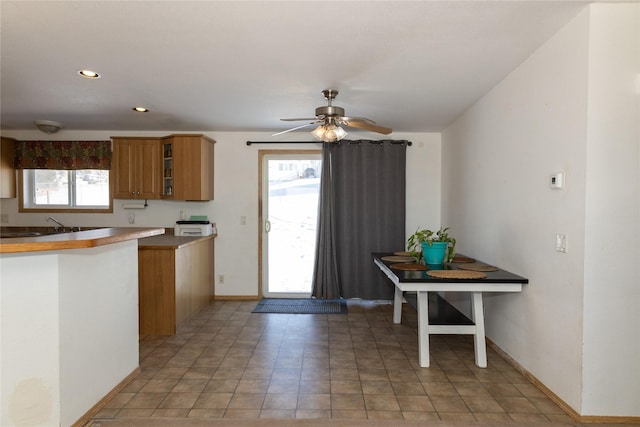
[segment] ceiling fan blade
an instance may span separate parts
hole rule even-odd
[[[392,131],[392,129],[375,124],[373,121],[367,119],[361,120],[357,120],[360,118],[343,118],[341,121],[347,126],[383,134],[390,134]]]
[[[315,117],[313,118],[289,118],[279,119],[282,121],[304,121],[317,120],[317,118]]]
[[[283,131],[273,134],[272,135],[272,136],[276,136],[280,135],[293,131],[306,127],[313,124],[315,124],[318,122],[313,122],[309,123],[299,126]]]

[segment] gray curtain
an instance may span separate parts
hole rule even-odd
[[[405,249],[406,141],[377,141],[361,140],[355,141],[343,140],[338,144],[323,144],[323,167],[320,193],[316,257],[314,269],[312,295],[317,298],[336,298],[393,299],[393,290],[375,267],[371,257],[371,252],[391,252]]]

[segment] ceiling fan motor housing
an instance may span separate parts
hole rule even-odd
[[[334,106],[322,106],[324,107],[319,107],[315,109],[316,117],[322,116],[323,117],[335,117],[337,116],[342,117],[345,115],[345,111],[342,107]]]

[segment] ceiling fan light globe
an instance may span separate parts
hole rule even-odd
[[[321,125],[319,126],[310,133],[317,139],[321,141],[324,141],[325,136],[326,132],[325,127],[324,125]]]
[[[323,124],[319,126],[311,132],[314,137],[319,140],[325,142],[335,142],[339,141],[344,138],[348,134],[345,130],[338,126],[332,123],[327,124]]]

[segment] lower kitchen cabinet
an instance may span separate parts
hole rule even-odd
[[[200,237],[176,237],[172,235],[162,235],[139,240],[138,254],[139,274],[139,328],[140,336],[151,335],[172,335],[176,333],[176,328],[204,308],[214,296],[214,236]]]

